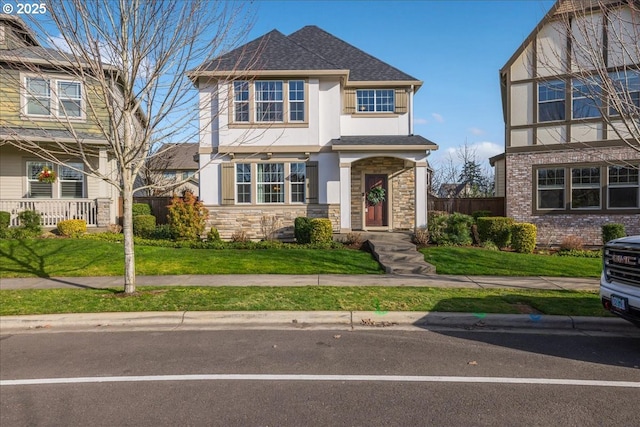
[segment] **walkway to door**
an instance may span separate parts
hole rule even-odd
[[[385,270],[387,274],[404,275],[408,274],[417,275],[426,275],[435,273],[435,267],[424,261],[424,257],[421,253],[417,251],[416,247],[411,240],[411,233],[407,232],[367,232],[362,234],[363,240],[365,239],[374,256]]]

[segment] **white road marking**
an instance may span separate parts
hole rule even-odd
[[[205,374],[203,375],[164,375],[142,376],[118,376],[32,379],[0,380],[0,386],[40,385],[57,384],[104,383],[127,382],[155,382],[178,381],[329,381],[352,382],[412,382],[435,383],[478,383],[560,385],[599,387],[617,387],[640,388],[640,382],[566,379],[542,378],[479,377],[449,376],[405,376],[383,375],[324,375],[288,374]]]

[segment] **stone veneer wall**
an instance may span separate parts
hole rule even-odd
[[[406,168],[404,160],[390,157],[376,157],[353,162],[351,169],[351,224],[353,230],[360,230],[364,229],[363,218],[364,198],[362,194],[364,174],[389,174],[388,187],[391,194],[392,204],[389,214],[390,221],[393,229],[413,229],[415,222],[415,171],[414,167]]]
[[[261,221],[263,217],[276,218],[279,223],[276,238],[283,240],[294,240],[294,221],[296,217],[328,218],[332,221],[334,232],[340,232],[340,212],[339,205],[313,204],[311,205],[249,206],[206,206],[209,210],[209,218],[207,222],[208,227],[214,226],[219,232],[222,239],[230,239],[233,233],[241,230],[246,232],[250,239],[261,239],[265,237],[262,232]]]
[[[507,199],[506,216],[514,218],[517,222],[527,222],[535,224],[538,229],[538,244],[545,245],[559,244],[567,236],[571,235],[580,236],[586,245],[602,245],[601,230],[602,225],[614,222],[624,224],[628,235],[640,234],[640,215],[621,212],[620,214],[557,214],[533,215],[532,195],[533,187],[533,166],[575,163],[616,162],[633,159],[640,160],[640,153],[630,148],[620,147],[593,149],[573,149],[569,151],[557,151],[530,153],[507,153],[507,182],[506,195]]]

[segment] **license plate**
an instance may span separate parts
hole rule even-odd
[[[627,311],[628,305],[628,299],[626,298],[615,295],[611,295],[611,304],[613,309],[619,311]]]

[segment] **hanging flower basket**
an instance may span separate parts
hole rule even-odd
[[[385,193],[386,195],[385,189],[380,186],[376,186],[376,187],[371,188],[367,194],[367,199],[372,205],[376,205],[385,201]]]
[[[50,184],[55,182],[57,178],[57,173],[56,175],[55,171],[51,170],[47,167],[44,167],[42,171],[38,174],[37,178],[39,182],[50,183]]]

